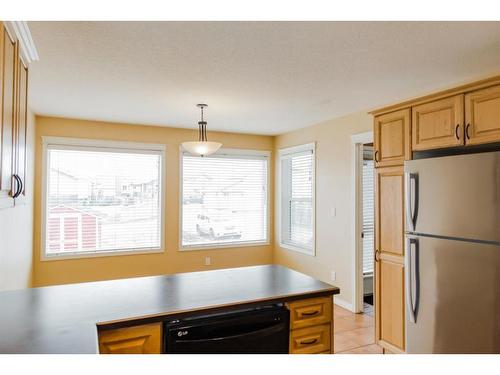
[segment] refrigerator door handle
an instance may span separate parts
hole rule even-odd
[[[418,311],[420,287],[419,270],[419,244],[418,239],[406,237],[405,262],[405,291],[407,310],[409,314],[409,321],[416,324],[416,320]],[[414,261],[412,261],[412,245],[414,245],[415,252],[414,253]],[[413,277],[415,280],[414,286],[412,281]]]
[[[418,198],[419,194],[418,181],[418,174],[406,172],[405,175],[405,206],[406,220],[408,231],[412,232],[415,231],[417,217],[418,211]],[[414,189],[412,195],[412,179],[414,182]],[[411,201],[413,196],[413,202]]]

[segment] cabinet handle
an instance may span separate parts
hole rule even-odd
[[[16,198],[15,197],[17,193],[18,187],[18,182],[17,178],[15,174],[13,174],[12,177],[13,180],[11,182],[12,186],[11,187],[11,193],[12,198]],[[16,187],[15,191],[14,192],[14,187]],[[15,180],[15,185],[14,183]]]
[[[16,186],[16,191],[13,195],[12,193],[12,198],[16,198],[21,194],[22,188],[22,184],[21,180],[18,175],[14,174],[13,177],[16,181],[17,188]]]
[[[459,132],[458,131],[460,126],[461,125],[457,124],[455,130],[456,139],[459,140],[460,140]]]
[[[377,248],[375,252],[375,261],[378,262],[380,261],[380,252]]]
[[[467,139],[470,139],[469,131],[470,123],[466,125],[465,134]]]
[[[379,151],[377,151],[379,150],[375,151],[374,158],[375,162],[379,163],[377,162],[379,162],[378,157],[378,155]]]
[[[319,310],[315,310],[317,311],[307,312],[302,312],[302,314],[300,315],[307,316],[313,316],[318,314],[319,312]]]
[[[17,195],[16,194],[16,198],[20,196],[22,193],[24,187],[22,179],[18,176],[19,182],[19,191]]]
[[[310,345],[315,343],[319,340],[316,338],[312,339],[306,340],[303,341],[300,341],[300,345]]]

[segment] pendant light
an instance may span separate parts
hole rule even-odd
[[[196,142],[183,142],[182,144],[183,148],[191,154],[197,156],[207,156],[216,152],[222,145],[222,143],[214,142],[208,142],[207,137],[206,127],[207,123],[204,119],[203,114],[204,108],[206,108],[208,104],[197,104],[197,106],[201,111],[201,121],[198,122],[199,128],[199,140]]]

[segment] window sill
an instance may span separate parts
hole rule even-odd
[[[178,250],[179,252],[192,251],[196,251],[225,249],[238,248],[249,247],[266,246],[270,245],[270,241],[255,241],[257,242],[235,243],[225,243],[209,245],[205,246],[201,245],[187,246],[180,246]]]
[[[60,260],[83,259],[119,256],[144,255],[142,254],[157,254],[166,252],[162,249],[156,249],[154,250],[133,250],[127,251],[127,250],[111,252],[102,252],[74,254],[56,255],[48,255],[42,254],[41,261],[56,261]]]
[[[309,250],[291,245],[282,243],[279,243],[279,246],[284,249],[290,250],[306,255],[314,257],[315,255],[315,250],[314,248],[310,250]]]

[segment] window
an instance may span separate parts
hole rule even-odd
[[[269,152],[224,149],[210,156],[201,157],[193,156],[187,153],[182,152],[182,184],[181,221],[182,225],[181,246],[183,250],[227,246],[238,246],[268,243],[268,166]]]
[[[368,275],[373,273],[373,262],[374,240],[374,167],[373,160],[363,160],[362,174],[363,214],[363,274]]]
[[[156,145],[44,137],[44,201],[43,226],[44,258],[76,257],[123,253],[151,251],[162,251],[163,218],[162,203],[163,189],[162,185],[163,145]]]
[[[304,145],[280,150],[280,229],[280,245],[284,247],[311,255],[315,253],[315,144]]]

